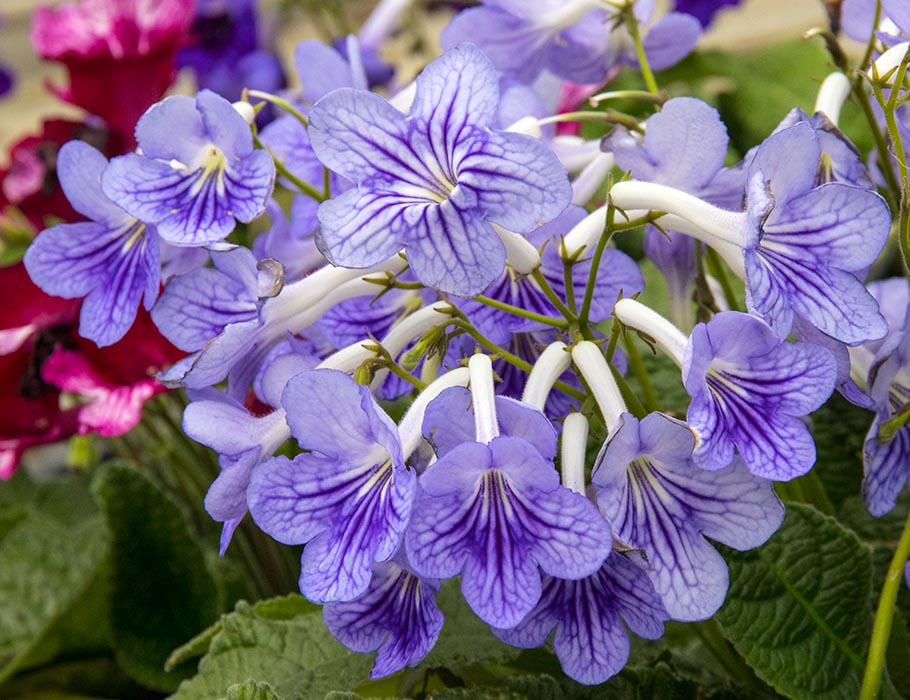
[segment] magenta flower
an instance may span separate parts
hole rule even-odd
[[[69,75],[69,87],[54,89],[59,97],[100,117],[127,140],[131,139],[132,129],[141,114],[164,94],[175,76],[175,55],[185,36],[193,16],[193,3],[182,0],[160,0],[154,3],[137,0],[83,0],[54,7],[42,6],[36,10],[31,32],[32,43],[37,53],[44,58],[64,63]]]

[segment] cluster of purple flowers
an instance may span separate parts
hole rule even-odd
[[[661,636],[666,620],[706,620],[722,606],[728,586],[727,565],[712,541],[743,551],[761,545],[778,529],[785,513],[772,485],[808,473],[816,458],[807,418],[836,390],[877,412],[867,443],[867,493],[873,513],[886,512],[909,477],[910,429],[899,420],[910,398],[910,295],[905,281],[864,286],[863,277],[888,240],[891,216],[854,149],[836,128],[838,100],[825,93],[812,117],[796,110],[739,165],[724,168],[728,135],[715,110],[694,98],[671,99],[639,128],[618,128],[602,143],[551,133],[554,83],[603,83],[623,65],[669,66],[690,52],[701,30],[693,16],[674,13],[652,22],[650,2],[624,8],[598,0],[530,3],[492,0],[457,15],[443,33],[444,53],[388,100],[368,88],[380,27],[335,47],[304,41],[294,56],[303,91],[271,99],[289,110],[254,138],[254,109],[204,90],[195,97],[172,96],[148,109],[136,126],[137,151],[110,161],[86,143],[75,141],[61,149],[57,173],[71,204],[88,221],[54,226],[39,236],[24,258],[34,282],[56,296],[85,297],[79,331],[103,346],[126,334],[142,301],[164,336],[189,355],[161,375],[164,382],[192,390],[183,423],[188,436],[218,451],[222,470],[205,497],[208,514],[223,525],[222,552],[248,512],[259,528],[284,544],[303,545],[299,590],[324,606],[325,623],[336,637],[356,652],[377,651],[374,678],[417,664],[433,647],[444,620],[434,598],[442,580],[459,576],[465,601],[502,641],[519,647],[536,648],[550,637],[565,672],[582,683],[600,683],[621,670],[629,657],[629,630],[647,639]],[[690,402],[685,421],[662,413],[632,414],[617,385],[625,358],[597,341],[609,320],[646,335],[678,365]],[[602,240],[623,217],[658,223],[646,233],[646,252],[665,275],[674,298],[672,323],[632,298],[645,286],[637,263]],[[709,246],[745,284],[747,313],[725,309],[692,328],[692,288],[703,246]],[[634,178],[614,185],[600,209],[592,199],[614,163]],[[245,249],[234,232],[265,214],[271,224]],[[409,409],[398,423],[385,410],[383,400],[409,395]],[[272,196],[276,185],[294,195],[289,217]],[[593,464],[584,457],[596,434],[607,436]],[[292,437],[300,449],[294,458],[274,455]]]

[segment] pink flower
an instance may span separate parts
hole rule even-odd
[[[97,433],[106,437],[124,434],[141,420],[143,404],[151,398],[168,390],[154,378],[156,374],[184,355],[162,337],[153,324],[147,312],[141,309],[136,321],[122,340],[113,345],[100,348],[90,341],[75,336],[75,348],[58,345],[44,363],[41,370],[42,379],[63,391],[79,395],[85,402],[77,408],[78,434]]]
[[[31,37],[36,52],[44,58],[61,62],[67,67],[70,80],[69,87],[53,89],[60,98],[72,103],[103,119],[124,138],[130,141],[135,123],[148,107],[162,97],[175,76],[175,56],[188,30],[194,14],[194,3],[187,0],[82,0],[53,7],[39,7],[34,16]]]
[[[598,84],[580,84],[569,81],[563,81],[557,109],[558,115],[576,111],[582,103],[594,94],[602,86]],[[557,124],[556,131],[558,135],[580,135],[580,122],[561,122]]]

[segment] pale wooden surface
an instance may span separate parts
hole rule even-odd
[[[36,129],[42,118],[54,116],[78,116],[80,112],[49,95],[44,86],[45,81],[62,82],[64,73],[58,66],[42,63],[32,54],[28,33],[30,14],[39,3],[34,0],[0,0],[0,13],[3,17],[3,24],[0,28],[0,60],[17,74],[17,84],[14,92],[0,101],[0,148],[4,152],[11,142]],[[807,29],[824,23],[825,17],[820,0],[747,0],[738,10],[722,12],[715,25],[702,39],[701,47],[746,50],[779,40],[797,38]],[[289,56],[296,42],[314,34],[302,19],[281,28],[277,43],[285,56]],[[0,154],[0,164],[6,155]]]

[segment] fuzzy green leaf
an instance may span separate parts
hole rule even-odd
[[[804,505],[790,504],[783,526],[762,548],[743,553],[727,550],[731,576],[731,584],[726,604],[716,615],[726,635],[759,676],[779,691],[796,700],[851,700],[857,697],[865,664],[865,650],[871,613],[872,562],[869,549],[837,522]]]

